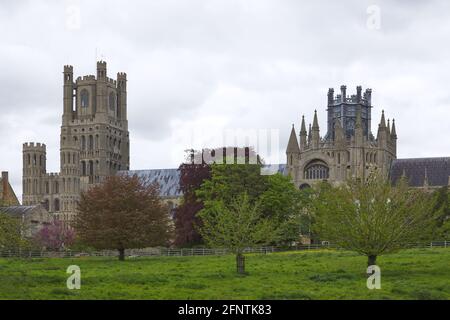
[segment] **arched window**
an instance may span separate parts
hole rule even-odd
[[[54,185],[55,189],[54,187],[56,195],[58,192],[59,194],[59,183],[56,181]]]
[[[54,211],[56,211],[56,212],[60,210],[60,202],[58,198],[57,197],[54,201]]]
[[[83,89],[80,94],[81,107],[86,108],[89,106],[89,94],[87,90],[85,89]]]
[[[86,150],[86,138],[87,137],[83,136],[81,138],[81,148],[82,150]]]
[[[307,179],[320,180],[329,178],[329,169],[325,162],[318,160],[314,161],[313,161],[306,166],[304,172],[304,178]]]
[[[89,138],[89,151],[93,151],[94,147],[94,140],[92,135],[90,135]]]
[[[111,92],[109,96],[109,106],[110,110],[114,111],[115,109],[116,111],[116,97],[114,92]]]
[[[81,162],[82,166],[82,176],[86,176],[86,162],[84,161]]]

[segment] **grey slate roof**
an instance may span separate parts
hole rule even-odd
[[[160,197],[180,197],[182,194],[179,189],[180,172],[176,169],[151,169],[149,170],[139,170],[119,171],[119,174],[123,174],[132,175],[136,174],[140,177],[145,177],[149,178],[153,182],[157,182],[160,187]]]
[[[420,158],[398,159],[393,160],[390,171],[390,178],[392,183],[395,183],[402,175],[404,173],[408,179],[410,185],[416,187],[424,186],[425,172],[429,186],[443,186],[448,185],[450,173],[450,157],[437,157],[435,158]]]
[[[13,217],[22,217],[22,216],[32,212],[35,209],[39,207],[39,205],[34,205],[32,206],[15,206],[1,207],[0,210],[1,213],[5,213]]]
[[[160,186],[160,196],[172,198],[173,197],[181,197],[183,193],[179,190],[180,172],[176,169],[151,169],[147,170],[139,170],[119,171],[118,174],[123,174],[132,175],[136,174],[142,177],[149,177],[153,183],[155,180]],[[287,173],[285,164],[278,165],[265,165],[264,167],[268,168],[272,171],[275,171],[284,175],[288,174]]]

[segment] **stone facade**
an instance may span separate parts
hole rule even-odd
[[[31,238],[41,229],[45,226],[51,224],[53,221],[53,215],[48,212],[42,205],[34,205],[32,206],[18,206],[0,207],[0,214],[6,214],[11,217],[19,220],[21,225],[21,232],[23,237],[27,238]]]
[[[332,87],[328,92],[327,115],[327,131],[324,137],[320,137],[320,131],[317,112],[315,111],[312,125],[307,132],[304,115],[302,119],[299,140],[297,138],[294,126],[292,128],[286,152],[287,158],[287,172],[292,178],[295,184],[300,188],[310,186],[320,181],[326,180],[334,184],[339,184],[352,177],[364,179],[375,170],[388,176],[392,161],[396,159],[397,147],[397,138],[394,120],[386,122],[383,110],[376,137],[371,133],[371,111],[372,107],[371,100],[372,91],[368,88],[363,94],[360,85],[356,89],[356,95],[346,96],[346,86],[341,86],[341,93],[335,96]]]
[[[20,204],[16,195],[12,187],[9,182],[9,174],[6,170],[1,172],[0,183],[0,205],[5,206],[16,206]]]
[[[46,173],[46,147],[44,143],[23,143],[23,205],[28,206],[40,204],[58,219],[64,222],[72,221],[81,192],[102,181],[108,176],[115,175],[118,170],[129,170],[129,137],[127,115],[127,79],[125,73],[117,73],[117,81],[107,77],[107,67],[106,62],[100,60],[97,64],[97,76],[89,75],[73,80],[73,66],[64,66],[63,75],[63,112],[60,139],[60,173]]]

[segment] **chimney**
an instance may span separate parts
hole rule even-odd
[[[344,102],[345,104],[346,100],[346,87],[347,86],[343,85],[340,87],[341,91],[341,96],[342,102]]]
[[[6,171],[2,171],[1,175],[2,177],[2,191],[3,189],[2,198],[5,202],[6,201],[9,199],[9,187],[8,172]]]

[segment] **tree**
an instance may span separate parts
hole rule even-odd
[[[202,243],[203,241],[196,228],[202,223],[196,214],[205,206],[201,198],[200,199],[196,192],[204,182],[211,179],[211,167],[215,162],[232,164],[237,163],[239,159],[241,163],[249,163],[252,156],[258,162],[258,157],[252,148],[222,147],[224,148],[204,149],[200,151],[191,150],[187,150],[186,162],[180,165],[179,169],[180,173],[180,190],[183,194],[183,198],[181,203],[175,210],[174,218],[176,233],[175,244],[178,246],[189,246]]]
[[[9,216],[0,210],[0,248],[16,248],[22,245],[23,241],[21,235],[21,225],[19,220]]]
[[[75,240],[75,234],[74,230],[69,228],[65,228],[62,222],[58,220],[54,220],[51,224],[45,226],[36,233],[34,237],[34,243],[42,247],[53,250],[59,250],[72,245]]]
[[[422,234],[427,234],[435,222],[435,216],[432,212],[434,201],[433,196],[419,189],[409,188],[404,178],[395,186],[381,176],[372,176],[366,181],[354,179],[343,185],[334,188],[327,184],[322,184],[318,189],[311,206],[316,222],[314,226],[320,237],[346,249],[355,251],[368,257],[368,265],[374,265],[378,256],[396,251],[406,247],[419,239]]]
[[[276,241],[282,244],[289,244],[298,241],[300,234],[306,234],[308,224],[306,220],[308,216],[304,210],[310,200],[307,192],[298,189],[292,182],[290,177],[278,173],[274,175],[268,176],[267,189],[261,194],[259,198],[261,202],[261,209],[266,217],[271,217],[280,230],[279,237]]]
[[[229,202],[246,192],[250,202],[255,202],[268,187],[268,176],[264,175],[261,175],[261,164],[232,164],[215,164],[211,165],[211,178],[203,183],[196,194],[205,204],[209,201],[220,200],[228,204]]]
[[[270,218],[276,228],[280,231],[277,238],[273,240],[273,244],[277,244],[288,245],[299,240],[299,235],[306,232],[309,222],[309,217],[304,210],[309,200],[309,194],[296,188],[292,182],[290,177],[286,177],[280,174],[270,175],[261,175],[261,164],[225,164],[213,164],[211,167],[211,179],[205,180],[196,193],[199,199],[203,202],[205,210],[214,207],[216,201],[221,201],[228,204],[242,194],[246,193],[251,203],[259,202],[260,208],[264,217]]]
[[[269,243],[277,237],[277,231],[269,218],[264,217],[260,207],[259,202],[251,202],[249,197],[245,192],[226,204],[222,201],[215,201],[209,209],[204,209],[200,211],[199,215],[202,220],[202,225],[198,230],[207,244],[213,247],[223,247],[232,251],[236,256],[237,273],[241,274],[245,274],[245,265],[244,248],[251,247],[257,245],[264,245]]]
[[[433,233],[437,240],[439,238],[446,240],[450,239],[450,196],[448,186],[444,186],[435,192],[436,201],[433,210],[438,216],[437,218],[436,227]]]
[[[76,232],[81,241],[97,249],[117,249],[119,253],[119,260],[123,261],[125,248],[140,248],[150,246],[167,245],[171,235],[171,223],[167,206],[159,199],[159,189],[158,185],[136,175],[130,176],[122,175],[109,177],[101,184],[93,186],[88,192],[82,193],[79,205],[79,211],[76,216],[75,225]]]
[[[174,218],[176,234],[175,243],[178,246],[187,246],[202,243],[202,239],[195,226],[200,223],[197,214],[203,207],[203,203],[197,196],[195,192],[205,180],[210,179],[211,173],[210,166],[203,162],[198,164],[194,163],[185,163],[181,164],[178,170],[180,171],[180,189],[183,194],[183,198],[181,203],[175,210]]]

